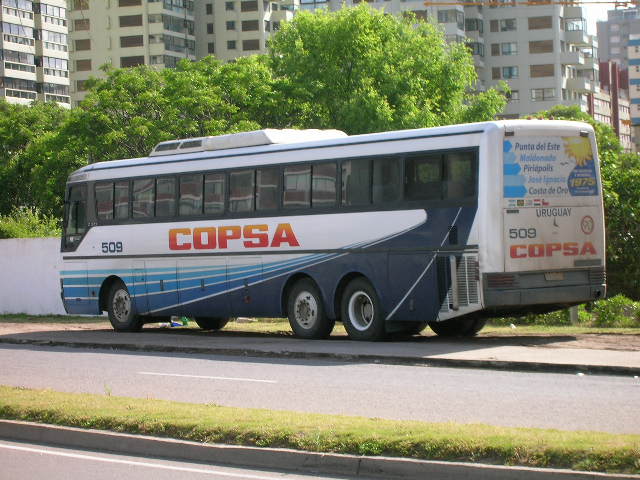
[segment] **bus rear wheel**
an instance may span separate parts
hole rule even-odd
[[[294,334],[298,337],[308,339],[320,339],[327,338],[331,333],[335,324],[335,320],[327,318],[321,294],[315,283],[309,279],[302,279],[295,283],[293,287],[289,292],[287,299],[287,309],[289,322]]]
[[[432,330],[439,336],[446,337],[471,337],[476,335],[484,326],[486,322],[486,319],[473,317],[454,319],[438,322],[430,322],[429,325]]]
[[[350,338],[354,340],[358,340],[371,341],[380,340],[386,337],[385,322],[381,305],[377,294],[370,282],[363,278],[356,278],[349,283],[346,288],[342,297],[341,306],[341,317],[345,328]]]
[[[201,329],[206,330],[213,330],[215,331],[220,330],[226,326],[230,319],[225,317],[195,317],[194,319],[196,323]]]
[[[124,283],[118,281],[113,284],[110,289],[107,308],[109,319],[115,331],[122,332],[135,332],[140,331],[143,325],[143,318],[136,314],[131,297]]]

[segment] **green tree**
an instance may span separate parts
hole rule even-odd
[[[413,16],[395,17],[365,5],[333,11],[299,12],[292,21],[282,24],[280,30],[270,38],[270,55],[277,84],[283,98],[295,98],[295,103],[282,108],[290,114],[287,126],[341,129],[351,134],[442,125],[491,119],[504,108],[505,100],[504,94],[493,89],[483,93],[470,93],[477,79],[472,58],[466,46],[460,43],[447,44],[442,31],[436,25],[419,21]]]
[[[576,106],[557,106],[547,111],[539,112],[536,117],[582,121],[591,124],[595,129],[601,168],[604,198],[607,250],[607,269],[609,296],[621,293],[637,300],[640,299],[640,259],[637,254],[637,246],[640,239],[640,157],[636,154],[624,153],[614,130],[608,125],[596,121],[589,115]]]
[[[40,159],[34,155],[31,149],[45,138],[57,131],[69,116],[69,110],[60,107],[54,103],[35,102],[29,106],[8,104],[5,100],[0,99],[0,180],[2,187],[0,191],[0,215],[8,215],[15,207],[32,206],[38,206],[37,197],[32,187]]]

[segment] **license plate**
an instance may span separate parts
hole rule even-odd
[[[544,274],[545,278],[545,280],[550,281],[559,281],[564,280],[564,272],[548,272]]]

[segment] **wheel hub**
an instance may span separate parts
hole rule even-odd
[[[373,302],[367,293],[363,291],[358,291],[352,295],[349,301],[349,316],[353,327],[360,331],[366,331],[371,325],[374,319],[375,313]]]
[[[309,328],[314,325],[317,319],[318,306],[314,296],[310,293],[305,291],[300,293],[295,299],[294,308],[295,318],[298,324],[304,328]]]

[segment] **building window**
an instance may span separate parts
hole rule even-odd
[[[544,101],[551,100],[556,98],[555,89],[553,88],[537,88],[535,89],[531,89],[531,101]]]
[[[215,52],[215,43],[213,42],[209,42],[207,45],[207,52],[210,54],[214,54]]]
[[[242,31],[258,31],[259,29],[259,24],[258,20],[245,20],[247,21],[242,21],[241,26]]]
[[[547,29],[552,28],[552,16],[541,16],[537,17],[528,17],[528,26],[529,30],[543,29]]]
[[[515,42],[509,42],[505,43],[501,43],[501,54],[504,55],[517,55],[518,51],[517,50],[517,43]]]
[[[92,63],[91,59],[83,59],[81,60],[76,60],[76,71],[90,71],[92,68]]]
[[[515,31],[517,27],[516,20],[515,18],[511,19],[503,19],[499,21],[500,23],[500,31],[502,32],[511,31]]]
[[[87,80],[80,80],[76,81],[76,90],[80,92],[88,90],[87,89],[86,84]]]
[[[75,40],[75,50],[77,51],[81,51],[90,50],[91,48],[91,40],[89,39],[77,39],[79,40]]]
[[[243,40],[242,45],[243,52],[244,51],[252,51],[259,50],[260,48],[260,43],[259,39],[251,39],[247,40]]]
[[[492,67],[492,79],[496,80],[501,78],[501,74],[500,69],[499,67]]]
[[[121,7],[133,6],[137,6],[142,4],[142,0],[118,0],[118,6]]]
[[[530,65],[530,78],[547,77],[554,76],[554,64],[543,64],[541,65]]]
[[[481,57],[484,57],[484,52],[485,52],[483,43],[475,42],[469,42],[468,44],[467,42],[467,47],[471,53],[473,55],[477,55]]]
[[[75,0],[73,3],[73,10],[88,10],[89,8],[89,0]]]
[[[235,21],[227,21],[226,24],[226,30],[234,30],[236,29],[235,25]]]
[[[519,101],[519,91],[517,90],[511,90],[506,96],[507,98],[510,102]]]
[[[120,37],[120,47],[123,48],[143,46],[144,44],[144,39],[143,35],[136,35],[134,36],[126,36]]]
[[[519,78],[518,77],[518,66],[505,66],[507,67],[502,67],[502,78],[507,79]]]
[[[208,15],[214,14],[213,13],[213,4],[209,3],[205,5],[206,13]]]
[[[553,52],[553,40],[544,40],[540,41],[529,41],[529,53],[532,54],[549,53]]]
[[[253,12],[258,11],[258,2],[255,0],[247,0],[245,1],[241,1],[241,12]]]
[[[79,31],[91,30],[90,29],[90,20],[88,19],[78,19],[74,20],[74,30]]]
[[[208,23],[206,29],[207,27],[207,34],[213,34],[214,32],[214,24],[212,23]]]
[[[126,16],[119,16],[119,27],[125,27],[142,26],[143,22],[142,15],[130,15]]]
[[[120,66],[123,68],[130,67],[134,67],[140,65],[145,65],[144,56],[131,56],[129,57],[121,57],[120,60]]]
[[[231,11],[235,10],[234,2],[232,1],[229,1],[225,2],[225,10],[227,11]]]
[[[479,33],[483,33],[483,22],[481,19],[475,18],[470,18],[472,19],[467,18],[465,21],[465,31],[478,31]]]
[[[230,50],[234,50],[237,48],[236,45],[236,41],[234,40],[229,40],[231,41],[227,41],[227,49]]]

